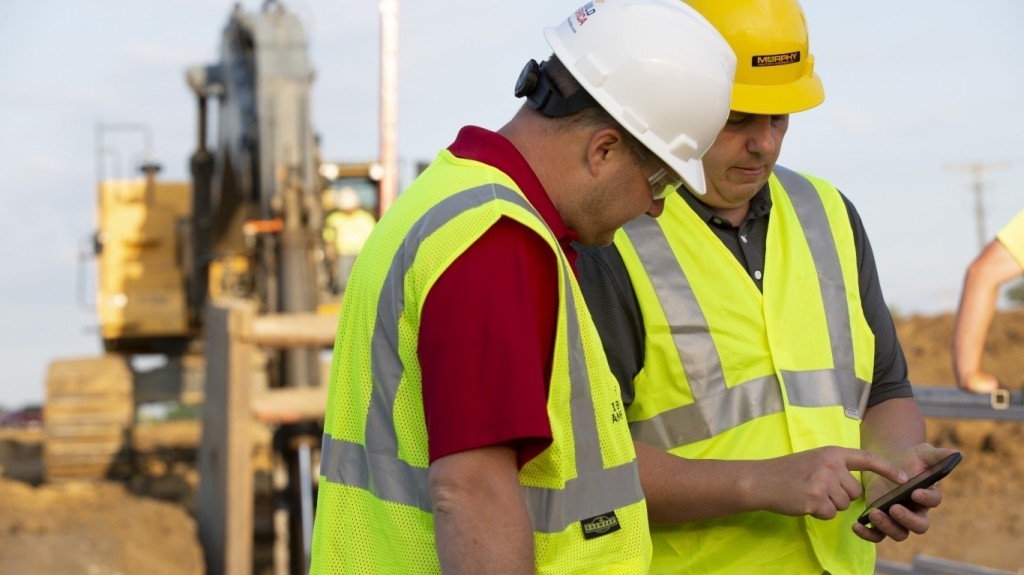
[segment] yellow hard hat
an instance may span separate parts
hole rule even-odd
[[[729,43],[737,57],[737,68],[731,99],[731,108],[736,111],[769,115],[794,113],[815,107],[824,101],[824,91],[820,78],[814,72],[814,57],[810,54],[806,19],[802,8],[797,0],[684,0],[708,20]]]

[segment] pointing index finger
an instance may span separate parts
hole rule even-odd
[[[847,451],[845,460],[848,469],[852,471],[871,471],[886,479],[895,483],[904,483],[908,478],[907,474],[901,469],[892,463],[881,457],[871,452],[863,450],[851,449]]]

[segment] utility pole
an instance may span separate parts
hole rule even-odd
[[[397,123],[398,117],[398,44],[399,14],[399,0],[380,0],[379,9],[381,16],[381,82],[380,86],[381,98],[380,121],[380,159],[383,170],[380,198],[379,214],[383,215],[394,201],[398,193]]]
[[[974,196],[974,207],[979,246],[979,251],[984,248],[988,241],[985,223],[984,196],[984,175],[986,171],[1010,167],[1010,162],[987,163],[979,162],[950,165],[946,167],[950,169],[971,172],[973,181],[972,188]]]

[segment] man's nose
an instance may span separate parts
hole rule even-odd
[[[769,154],[774,152],[777,144],[776,138],[772,128],[771,116],[763,115],[753,117],[749,125],[748,142],[748,151],[761,154]]]

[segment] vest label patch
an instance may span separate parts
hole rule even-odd
[[[584,538],[588,540],[596,538],[620,530],[621,526],[613,510],[609,512],[580,521],[583,531]]]
[[[799,63],[801,59],[799,51],[786,53],[767,55],[755,55],[751,57],[753,67],[766,67]]]

